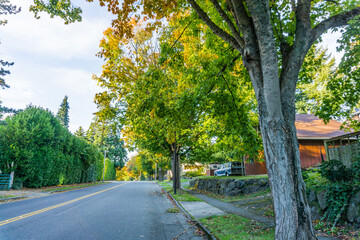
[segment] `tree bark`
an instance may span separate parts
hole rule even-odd
[[[276,224],[275,231],[275,239],[279,239],[283,240],[294,239],[298,240],[302,239],[307,240],[316,239],[312,223],[310,209],[307,201],[304,182],[302,177],[301,170],[299,148],[296,132],[295,123],[295,91],[297,76],[296,71],[300,70],[301,64],[282,69],[282,76],[273,74],[278,68],[276,59],[270,57],[260,62],[255,60],[249,61],[244,58],[243,62],[248,70],[255,90],[257,89],[256,96],[258,104],[260,128],[264,147],[264,151],[272,194],[273,198]],[[280,86],[280,78],[282,81],[284,77],[286,80]],[[262,49],[264,55],[266,55],[266,50]]]
[[[158,175],[159,181],[164,181],[164,172],[162,168],[159,168]]]
[[[295,113],[284,112],[286,121],[282,118],[272,118],[266,117],[266,112],[260,110],[260,123],[268,172],[274,203],[275,218],[276,220],[275,239],[316,239],[313,228],[311,219],[311,215],[306,196],[305,187],[301,172],[300,161],[295,125]]]
[[[171,160],[173,179],[173,186],[174,192],[176,195],[176,192],[179,188],[180,190],[180,159],[178,145],[175,143],[174,142],[171,146]]]
[[[12,161],[11,166],[10,181],[9,188],[12,188],[13,187],[14,179],[14,161]]]
[[[155,167],[154,176],[155,182],[157,179],[157,165],[155,162]]]

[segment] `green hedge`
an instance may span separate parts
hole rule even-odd
[[[107,158],[106,157],[105,164],[105,180],[115,180],[116,178],[116,171],[115,167],[114,162],[113,162]],[[103,179],[103,168],[104,164],[103,159],[102,160],[98,162],[98,175],[97,173],[98,178],[97,180],[99,181]]]
[[[6,119],[6,125],[0,126],[0,168],[4,173],[9,173],[11,164],[14,160],[15,179],[20,179],[26,187],[40,187],[63,184],[79,183],[96,181],[97,177],[97,162],[101,161],[102,155],[96,147],[77,137],[71,134],[67,129],[62,126],[58,120],[50,111],[37,107],[30,106],[23,111],[13,116]]]

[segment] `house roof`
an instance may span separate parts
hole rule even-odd
[[[328,124],[324,124],[323,120],[320,119],[314,115],[310,114],[296,114],[296,119],[295,124],[297,131],[297,135],[298,139],[322,139],[320,140],[328,139],[342,135],[346,134],[344,130],[340,130],[341,123],[335,120],[330,120]]]

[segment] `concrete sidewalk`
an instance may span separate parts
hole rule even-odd
[[[218,216],[220,215],[233,214],[237,215],[264,223],[269,227],[274,227],[275,223],[274,224],[274,219],[268,218],[257,214],[244,208],[239,207],[231,203],[224,202],[210,197],[204,194],[201,194],[191,190],[183,189],[194,196],[200,198],[206,202],[181,202],[181,204],[188,213],[195,218],[198,219],[204,218],[216,215]],[[337,240],[338,238],[329,237],[321,236],[317,236],[318,240]]]
[[[191,190],[184,190],[196,197],[203,200],[211,206],[221,210],[227,213],[236,215],[249,219],[255,220],[262,223],[266,224],[269,227],[274,227],[274,220],[270,218],[260,215],[252,211],[236,206],[233,204],[228,202],[224,202],[210,197],[204,194],[201,194]]]
[[[227,214],[223,211],[217,208],[212,206],[209,204],[205,202],[187,202],[181,201],[180,203],[183,207],[190,215],[196,219],[206,218],[212,216],[218,216],[225,215]]]

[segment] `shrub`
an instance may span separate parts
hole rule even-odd
[[[84,140],[72,135],[67,129],[63,127],[55,116],[50,111],[37,107],[30,106],[23,111],[13,116],[6,119],[6,125],[0,127],[0,169],[5,172],[9,172],[15,170],[15,179],[21,179],[25,187],[39,187],[63,184],[77,183],[94,181],[96,178],[96,161],[99,156],[98,150]],[[12,162],[14,162],[14,169],[9,167]]]
[[[353,173],[353,176],[354,180],[360,183],[360,157],[357,157],[359,158],[353,160],[352,162],[351,169]]]
[[[311,168],[307,170],[302,172],[303,174],[303,176],[306,186],[307,189],[319,190],[320,189],[326,188],[326,185],[330,182],[320,174],[319,169],[313,168]]]
[[[352,180],[352,170],[348,169],[341,161],[337,160],[331,160],[329,161],[324,161],[320,166],[320,174],[327,179],[332,182],[347,182],[351,180]]]
[[[349,199],[357,192],[360,190],[359,172],[360,170],[360,160],[353,160],[349,169],[340,161],[336,160],[332,160],[324,162],[320,165],[319,174],[330,181],[325,185],[327,190],[326,193],[326,199],[328,208],[326,210],[325,216],[327,220],[334,223],[334,226],[341,219],[342,215],[346,212]]]
[[[188,178],[192,177],[196,177],[205,175],[202,170],[201,168],[198,169],[194,171],[188,171],[183,174],[184,177],[190,177]]]

